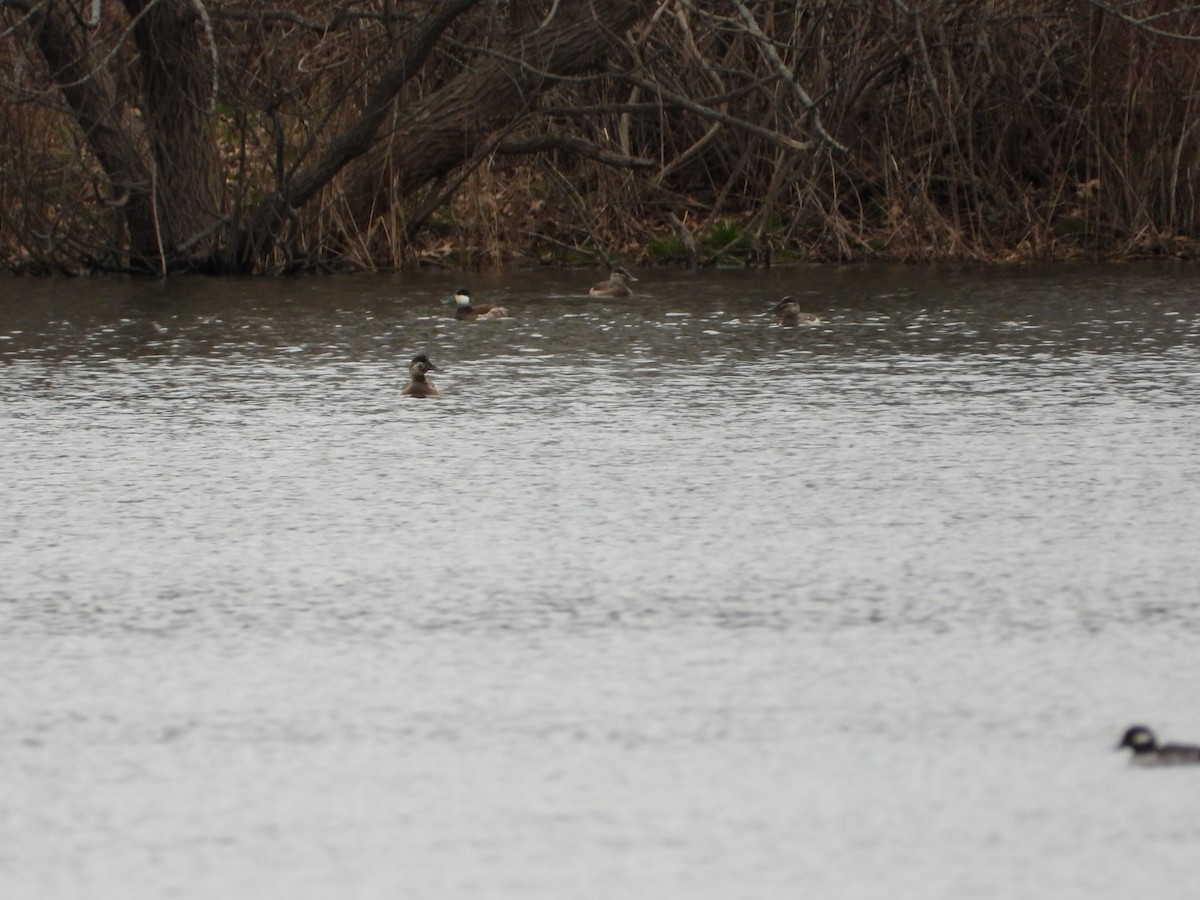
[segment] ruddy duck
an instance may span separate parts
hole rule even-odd
[[[488,304],[473,305],[467,288],[459,288],[448,302],[452,302],[456,305],[455,318],[461,320],[491,319],[508,318],[509,314],[506,308]]]
[[[770,309],[777,314],[777,323],[782,326],[790,327],[800,325],[812,325],[821,324],[821,320],[814,314],[802,311],[795,299],[790,296],[786,296]]]
[[[623,298],[632,296],[633,292],[629,283],[638,280],[623,267],[619,266],[612,271],[608,280],[594,285],[589,291],[589,296]]]
[[[1120,750],[1127,747],[1132,750],[1131,763],[1144,766],[1154,766],[1188,764],[1200,764],[1200,746],[1181,744],[1173,744],[1159,745],[1152,730],[1143,725],[1135,725],[1128,728],[1116,749]]]
[[[430,371],[442,371],[431,362],[426,354],[419,354],[412,359],[409,366],[412,380],[402,390],[403,395],[420,398],[441,396],[437,386],[426,380],[426,373]]]

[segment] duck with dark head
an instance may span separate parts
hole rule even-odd
[[[781,300],[772,306],[770,310],[776,314],[778,324],[787,327],[792,327],[800,325],[814,325],[821,324],[820,318],[812,313],[802,311],[797,301],[792,296],[786,296]]]
[[[506,318],[510,317],[506,308],[497,305],[485,304],[473,304],[468,289],[460,287],[446,302],[455,304],[455,318],[459,320],[486,320]]]
[[[638,280],[623,267],[619,266],[612,271],[608,280],[593,285],[589,291],[589,296],[600,297],[626,298],[634,295],[630,283]]]
[[[431,371],[442,371],[432,363],[427,355],[420,354],[412,358],[409,365],[411,380],[402,390],[402,395],[419,398],[440,396],[440,391],[435,385],[427,380],[426,374]]]
[[[1142,766],[1159,766],[1189,764],[1200,764],[1200,746],[1185,744],[1170,743],[1160,746],[1153,731],[1144,725],[1135,725],[1128,728],[1116,749],[1129,748],[1132,752],[1131,763]]]

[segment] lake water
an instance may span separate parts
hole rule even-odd
[[[998,270],[797,268],[757,272],[643,272],[633,301],[581,297],[595,271],[278,281],[0,281],[0,766],[0,897],[51,898],[656,898],[1193,898],[1200,895],[1200,768],[1138,771],[1112,749],[1127,724],[1144,721],[1166,738],[1200,741],[1200,270],[1186,266]],[[478,301],[508,304],[513,320],[459,324],[438,300],[465,282]],[[423,351],[442,367],[440,400],[403,399],[407,358]],[[825,319],[815,328],[779,329],[764,309],[787,292]]]

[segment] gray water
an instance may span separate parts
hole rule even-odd
[[[596,272],[278,281],[0,281],[0,765],[0,896],[7,898],[437,898],[1193,898],[1200,895],[1200,769],[1138,771],[1112,749],[1126,725],[1143,720],[1167,738],[1200,740],[1200,271],[1192,267],[1059,268],[1046,270],[798,269],[765,272],[643,273],[634,301],[596,301],[580,296]],[[456,323],[438,300],[462,284],[516,315],[503,322]],[[422,351],[441,367],[441,400],[402,399],[408,357]],[[825,319],[814,329],[779,329],[763,309],[787,292]]]

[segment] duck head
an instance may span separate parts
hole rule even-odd
[[[432,363],[427,355],[423,354],[419,354],[412,359],[409,366],[411,373],[415,376],[423,376],[426,372],[433,371],[443,371]]]
[[[1145,726],[1135,725],[1127,729],[1121,741],[1115,749],[1130,748],[1135,754],[1155,751],[1157,744],[1156,738],[1152,730]]]

